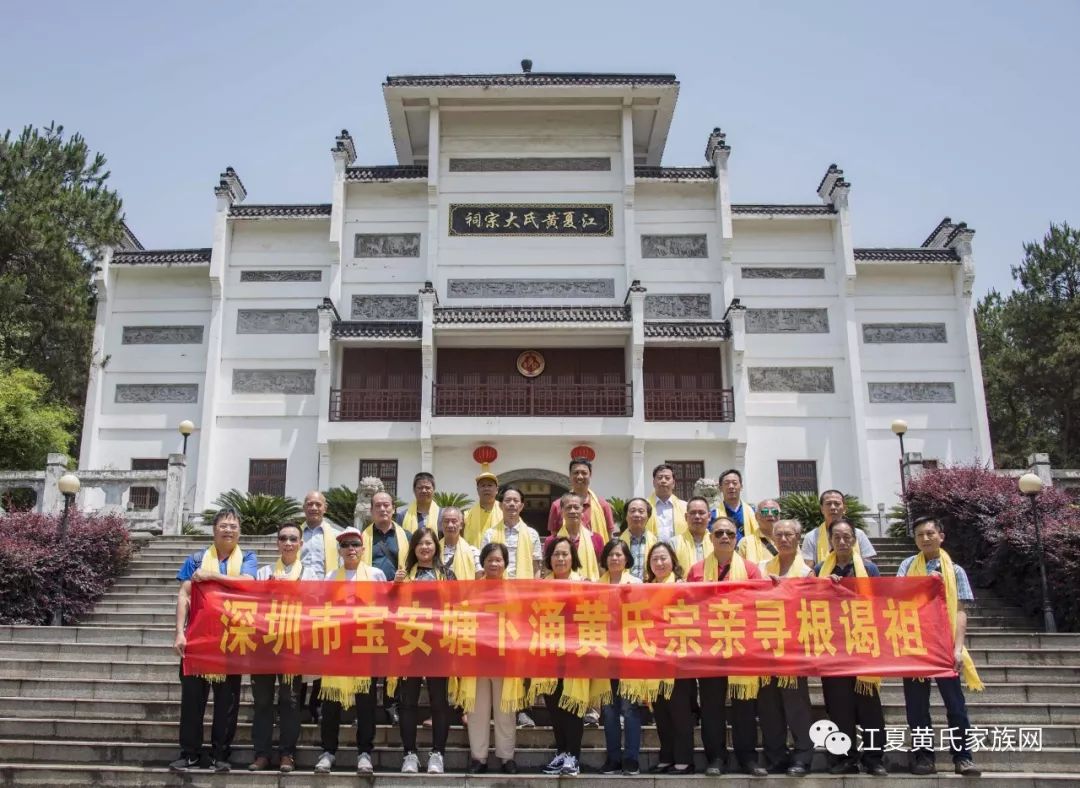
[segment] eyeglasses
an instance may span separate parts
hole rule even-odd
[[[339,542],[339,545],[344,548],[359,548],[362,546],[362,542],[358,541],[347,541],[343,542]]]
[[[758,510],[759,514],[766,516],[780,516],[780,508],[763,507]]]
[[[282,542],[296,543],[300,541],[300,537],[296,536],[291,536],[281,535],[277,537],[277,541]]]
[[[712,532],[715,537],[723,537],[734,538],[738,535],[736,531],[724,530],[715,530]]]

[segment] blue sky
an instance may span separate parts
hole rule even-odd
[[[875,3],[867,2],[542,2],[280,3],[7,2],[0,37],[0,129],[60,122],[106,155],[130,225],[147,247],[209,246],[216,175],[228,164],[238,169],[253,202],[328,202],[332,138],[344,127],[356,137],[360,164],[394,162],[381,86],[386,74],[514,72],[527,56],[539,71],[650,71],[677,74],[682,87],[664,159],[668,165],[701,165],[707,132],[719,124],[732,144],[732,194],[735,202],[816,202],[815,188],[828,163],[837,161],[852,184],[853,231],[857,245],[918,245],[945,214],[976,229],[977,292],[1012,289],[1009,267],[1019,261],[1024,241],[1040,239],[1052,221],[1080,225],[1080,105],[1078,101],[1080,1]]]

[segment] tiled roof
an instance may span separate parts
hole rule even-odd
[[[712,166],[694,167],[667,167],[635,166],[635,178],[641,180],[711,180],[716,178],[715,170]]]
[[[602,323],[630,322],[630,306],[610,306],[580,307],[554,306],[520,307],[503,307],[478,308],[470,307],[436,307],[434,314],[434,322],[438,324],[509,323],[560,323],[569,322]]]
[[[394,180],[406,180],[427,179],[428,169],[426,165],[386,165],[384,166],[368,166],[350,167],[346,169],[346,180],[356,182],[378,182]]]
[[[835,210],[831,205],[805,204],[732,204],[732,214],[756,214],[779,215],[830,215],[835,214]]]
[[[854,248],[854,260],[861,261],[914,262],[958,262],[959,258],[955,251],[950,249],[908,248]]]
[[[671,322],[645,321],[645,338],[677,339],[728,339],[731,335],[729,322],[699,321]]]
[[[577,85],[592,86],[627,85],[678,85],[676,77],[671,74],[612,74],[590,73],[530,73],[459,75],[455,74],[441,75],[413,75],[387,76],[385,87],[414,87],[427,86],[450,87],[485,86],[572,86]]]
[[[129,265],[195,264],[202,264],[210,262],[212,248],[195,248],[193,249],[181,249],[147,250],[117,252],[113,255],[112,264]]]
[[[332,324],[332,338],[339,338],[411,339],[420,339],[422,334],[422,324],[418,321],[337,321]]]
[[[331,212],[331,204],[252,204],[250,205],[234,205],[230,207],[229,216],[239,218],[292,218],[329,217]]]

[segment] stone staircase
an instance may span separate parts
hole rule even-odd
[[[552,738],[542,710],[536,709],[537,729],[518,731],[518,763],[526,773],[513,778],[497,774],[469,776],[462,774],[469,756],[464,728],[453,727],[446,756],[447,776],[399,776],[401,752],[396,726],[378,726],[376,768],[385,772],[363,780],[350,771],[357,753],[343,745],[338,757],[339,772],[317,778],[310,772],[319,753],[317,725],[303,724],[296,774],[250,773],[244,768],[252,760],[250,691],[245,683],[231,774],[169,775],[165,765],[177,756],[179,702],[178,662],[171,649],[176,588],[175,573],[185,555],[207,543],[206,538],[166,537],[149,543],[80,627],[0,627],[0,785],[221,786],[319,785],[334,788],[358,783],[528,786],[550,785],[553,779],[536,773],[551,756]],[[1009,785],[1080,784],[1080,634],[1044,635],[1023,614],[983,591],[969,618],[969,646],[988,690],[968,697],[972,724],[988,729],[1007,728],[1015,736],[1018,726],[1042,728],[1042,751],[982,751],[975,755],[986,779],[1007,780]],[[947,753],[938,754],[942,775],[925,778],[906,776],[906,753],[887,756],[896,777],[921,786],[954,779]],[[912,550],[905,540],[877,539],[878,565],[888,577]],[[886,680],[882,692],[888,726],[904,726],[904,706],[900,680]],[[587,728],[582,759],[586,767],[598,768],[604,759],[603,731]],[[834,777],[816,773],[802,780],[802,785],[880,785],[871,777]],[[656,760],[658,741],[654,727],[645,728],[641,764],[646,768]],[[247,538],[244,546],[258,551],[262,563],[274,554],[272,537]],[[709,779],[642,776],[634,784],[666,786]],[[945,726],[945,711],[935,690],[932,694],[935,725]],[[600,776],[587,770],[574,783],[632,779]],[[811,695],[820,716],[824,716],[819,684],[811,679]],[[423,760],[431,732],[422,730],[419,737]],[[352,734],[343,731],[342,744],[352,743]],[[724,779],[753,783],[757,780],[732,776]]]

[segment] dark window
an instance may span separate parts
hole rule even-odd
[[[359,479],[370,476],[376,476],[382,481],[385,491],[397,498],[398,470],[398,461],[387,459],[360,459],[359,464]]]
[[[281,459],[250,459],[249,464],[249,476],[248,493],[259,493],[277,496],[284,496],[286,487],[286,476],[287,460]]]
[[[939,461],[935,459],[929,459],[923,458],[923,470],[937,470],[939,467]]]
[[[684,501],[693,495],[693,489],[697,480],[704,477],[704,460],[665,460],[665,463],[672,466],[675,479],[675,494]]]
[[[815,461],[797,460],[779,460],[778,464],[779,492],[781,496],[793,493],[804,493],[818,495],[818,488]]]
[[[154,487],[134,486],[129,489],[129,504],[131,509],[139,511],[148,511],[153,509],[158,505],[159,499],[158,491]],[[168,470],[168,460],[157,458],[133,458],[131,462],[131,469],[136,471],[143,470]]]

